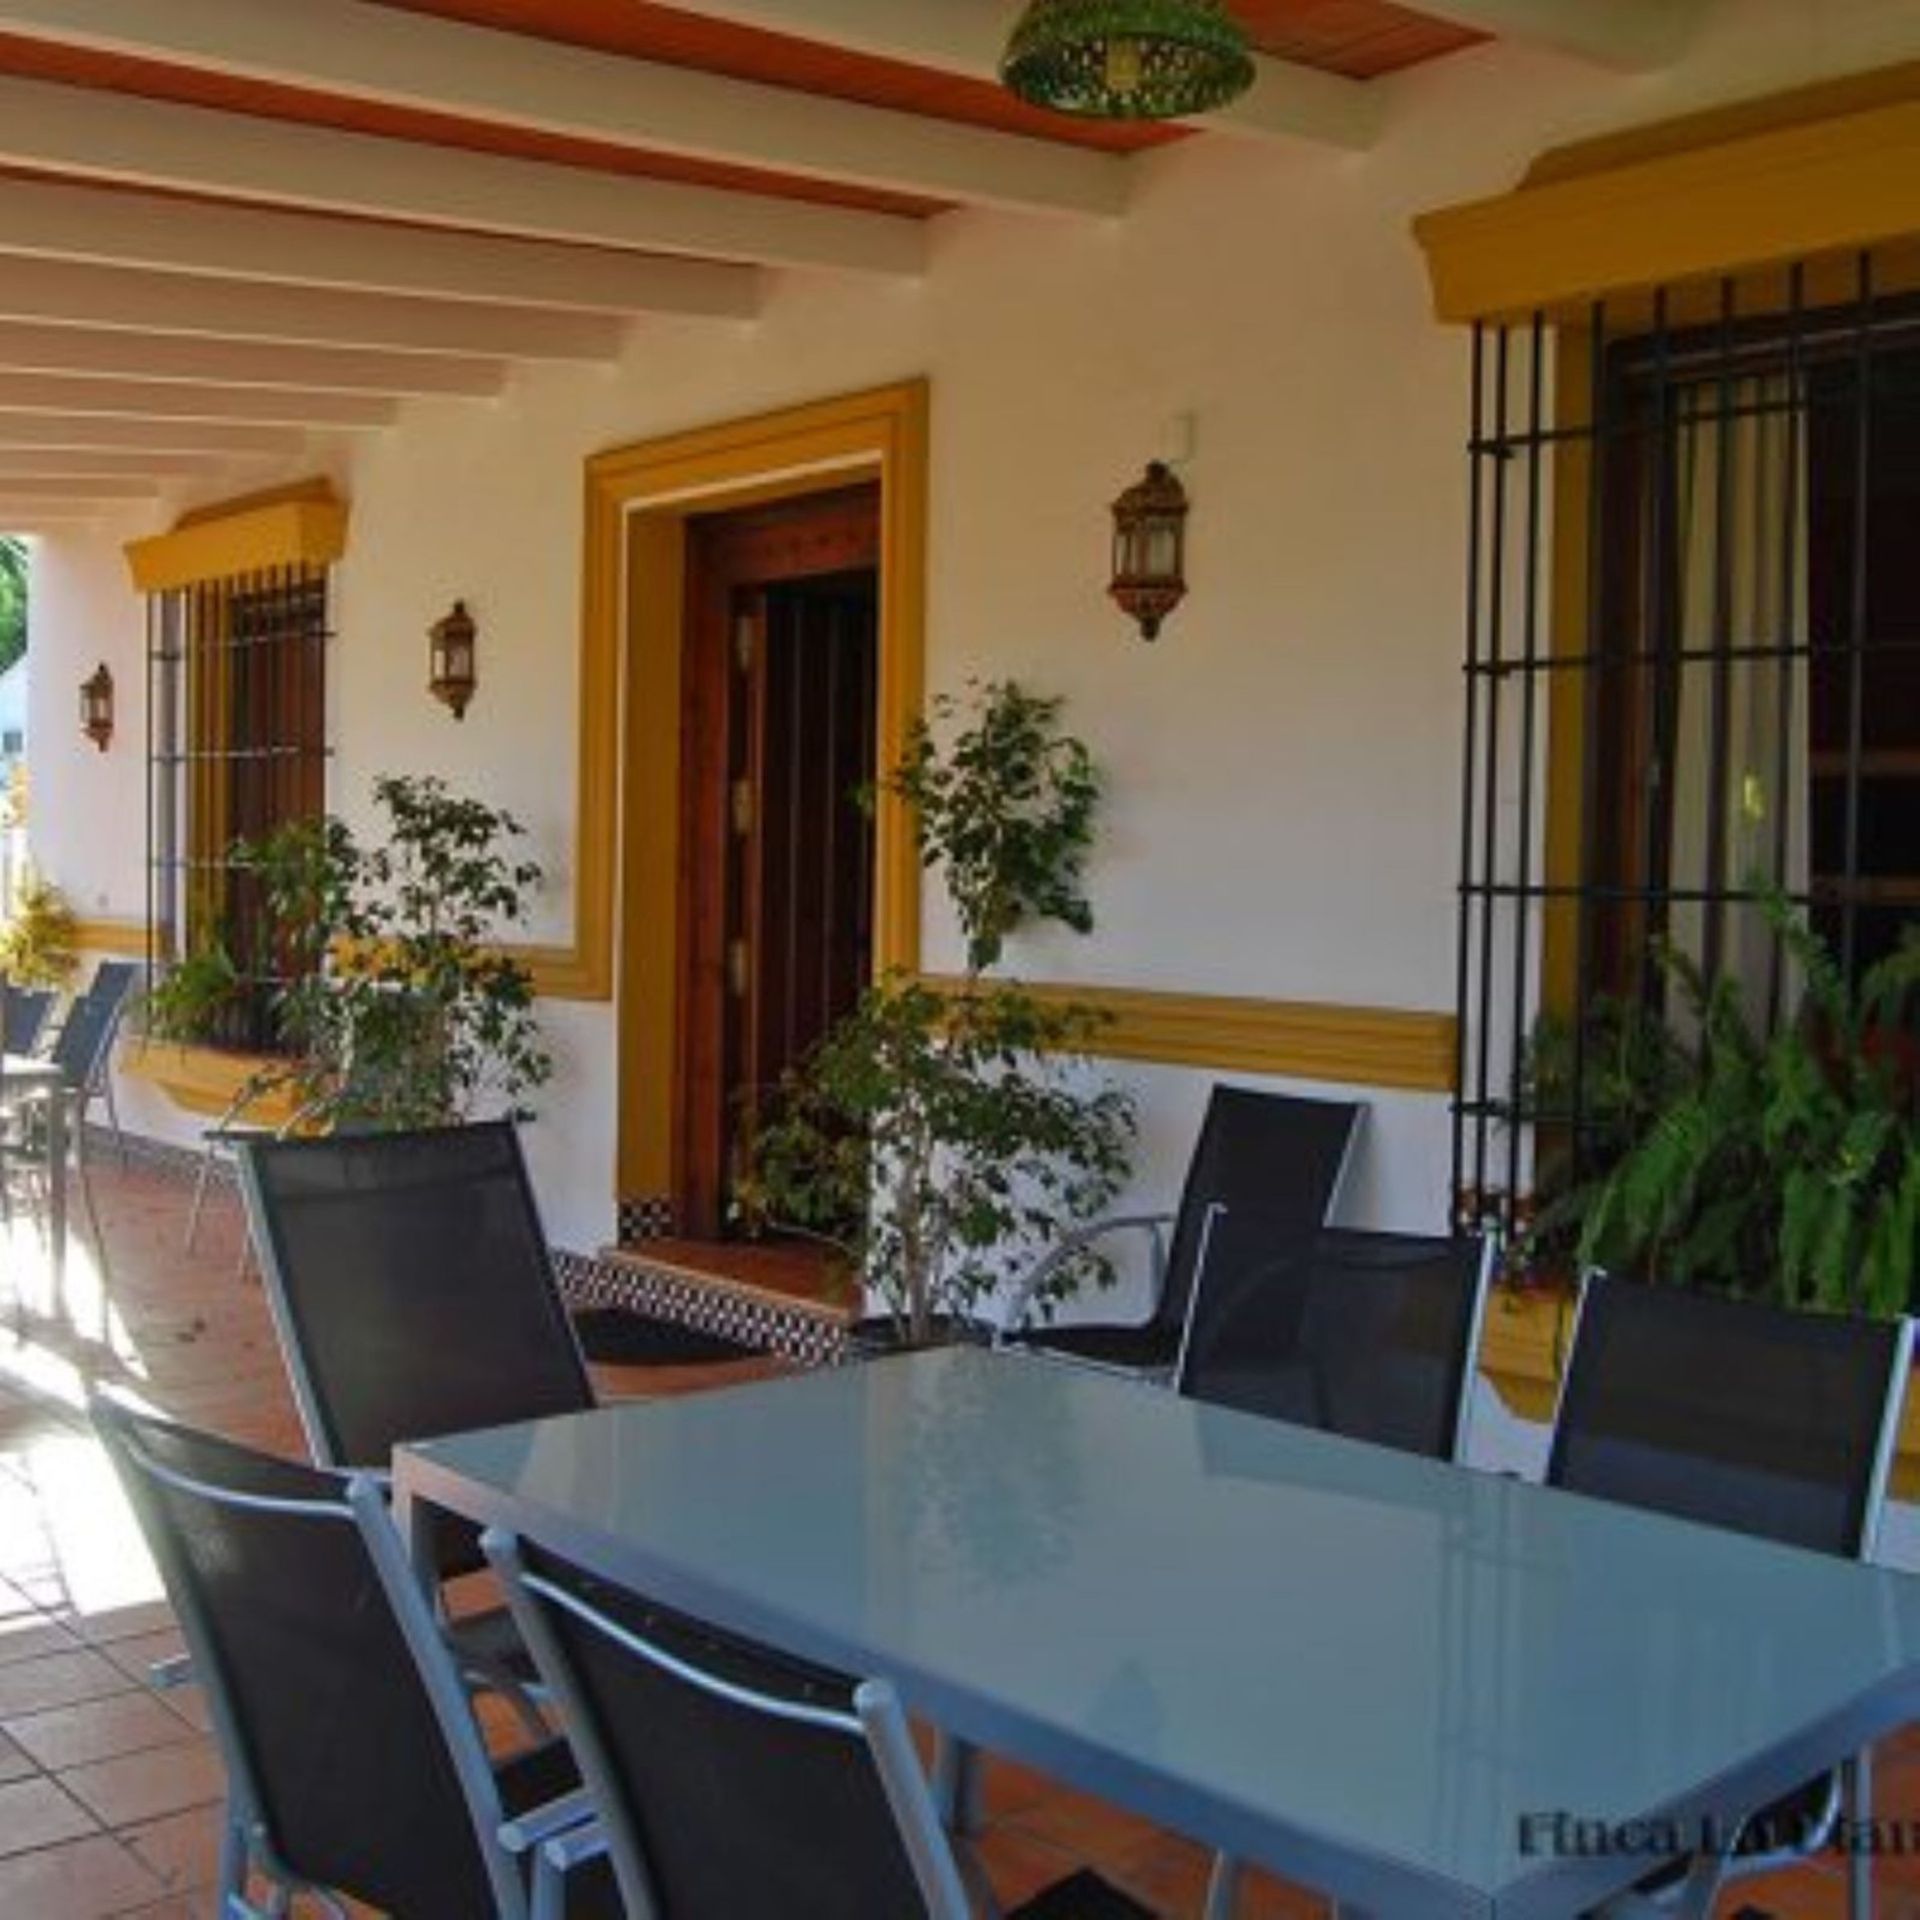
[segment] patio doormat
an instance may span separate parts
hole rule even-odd
[[[603,1306],[578,1309],[572,1313],[575,1330],[586,1359],[605,1364],[640,1365],[688,1365],[738,1361],[764,1351],[722,1335],[661,1319],[622,1307]]]

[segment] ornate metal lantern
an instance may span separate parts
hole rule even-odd
[[[476,627],[462,600],[456,600],[448,613],[430,627],[430,692],[450,709],[456,719],[462,718],[476,688]]]
[[[1138,622],[1143,639],[1156,639],[1162,623],[1185,596],[1184,544],[1189,502],[1182,484],[1163,462],[1150,462],[1142,479],[1126,490],[1113,504],[1114,533],[1112,577],[1108,592],[1118,605]]]
[[[1216,109],[1249,88],[1256,74],[1246,32],[1218,0],[1031,0],[1009,41],[999,70],[1005,86],[1030,103],[1067,113],[1107,119],[1154,120],[1186,117]]]
[[[114,730],[114,682],[108,666],[102,661],[80,685],[79,696],[80,715],[83,733],[102,752],[108,749]]]

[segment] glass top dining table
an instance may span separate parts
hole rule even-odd
[[[515,1530],[665,1603],[855,1674],[883,1674],[936,1725],[1355,1905],[1392,1916],[1529,1916],[1580,1912],[1912,1716],[1920,1697],[1920,1580],[1189,1402],[1162,1390],[1024,1356],[950,1349],[422,1443],[396,1455],[395,1494],[417,1524],[428,1505]]]

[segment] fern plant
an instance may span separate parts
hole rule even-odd
[[[1698,1040],[1675,1087],[1582,1205],[1578,1249],[1583,1263],[1633,1266],[1654,1279],[1771,1296],[1787,1304],[1892,1315],[1908,1309],[1920,1260],[1920,1140],[1911,1067],[1886,1040],[1901,1031],[1920,980],[1920,930],[1909,930],[1900,948],[1851,986],[1808,921],[1775,895],[1763,907],[1806,982],[1801,1018],[1770,1037],[1755,1029],[1736,981],[1707,982],[1687,957],[1669,950],[1662,958],[1698,1025]]]

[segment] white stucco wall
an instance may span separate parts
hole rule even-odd
[[[1364,157],[1208,138],[1140,159],[1135,207],[1116,223],[957,213],[936,223],[931,271],[910,286],[796,273],[773,278],[764,316],[751,324],[640,322],[619,366],[524,370],[496,403],[415,402],[386,434],[340,438],[288,473],[330,470],[354,508],[350,551],[339,572],[332,679],[335,805],[355,814],[382,770],[434,770],[523,814],[553,877],[547,932],[566,925],[570,883],[582,459],[607,446],[914,375],[933,383],[928,679],[935,688],[1003,672],[1060,694],[1109,775],[1112,800],[1093,881],[1098,934],[1036,941],[1013,960],[1036,977],[1358,1004],[1445,1009],[1451,1002],[1464,530],[1465,342],[1433,322],[1409,219],[1425,207],[1507,189],[1543,145],[1920,52],[1920,9],[1883,0],[1732,0],[1692,56],[1668,74],[1634,79],[1504,45],[1456,56],[1393,82],[1389,136]],[[114,539],[46,542],[35,609],[36,834],[42,861],[89,914],[141,912],[140,616],[119,558]],[[616,1009],[569,1002],[545,1015],[561,1069],[529,1144],[554,1237],[584,1247],[612,1233]],[[1156,646],[1143,645],[1104,599],[1109,501],[1192,415],[1190,595]],[[1447,1116],[1440,1098],[1379,1093],[1345,1212],[1355,1223],[1431,1228],[1444,1209]],[[1207,1076],[1141,1068],[1140,1198],[1165,1199],[1190,1144]],[[480,693],[460,725],[424,696],[424,630],[458,594],[481,624]],[[121,686],[122,738],[104,759],[83,746],[60,705],[94,657],[108,658]],[[928,961],[954,959],[952,929],[930,902]],[[178,1122],[135,1100],[143,1124],[180,1133]]]

